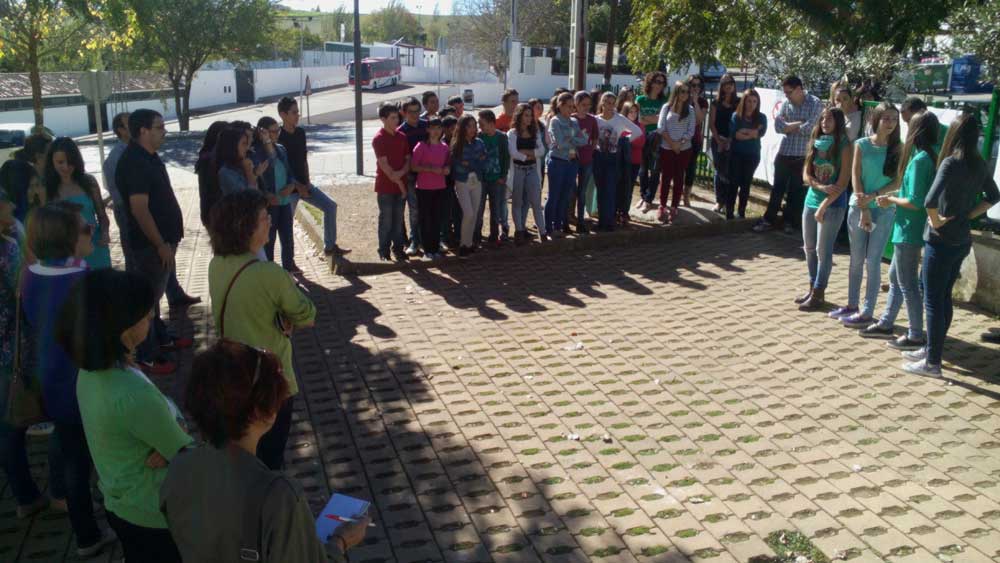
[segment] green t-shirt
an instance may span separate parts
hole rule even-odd
[[[496,132],[491,136],[481,132],[478,136],[486,146],[487,158],[485,165],[484,180],[488,182],[494,182],[498,180],[502,177],[506,177],[507,167],[504,163],[509,159],[509,151],[507,147],[508,139],[506,135]]]
[[[225,337],[274,353],[281,361],[284,373],[292,395],[298,394],[298,386],[293,367],[291,341],[277,327],[275,317],[279,313],[296,327],[310,324],[315,320],[316,307],[298,288],[295,281],[283,268],[272,262],[258,262],[246,268],[232,286],[226,307]],[[226,290],[237,271],[246,263],[256,258],[252,253],[231,256],[215,256],[209,264],[209,287],[216,330],[222,326],[220,315]]]
[[[819,181],[824,184],[833,184],[837,182],[840,170],[840,155],[831,154],[835,148],[831,147],[828,151],[818,151],[813,161],[813,176]],[[807,192],[804,205],[809,208],[818,209],[828,196],[827,194],[810,187]],[[840,150],[848,146],[849,140],[845,135],[841,140],[841,145]],[[832,136],[826,136],[827,139],[832,139]],[[843,207],[842,201],[838,207]],[[835,201],[832,205],[838,206]]]
[[[141,527],[167,529],[167,523],[159,508],[159,489],[167,474],[167,468],[151,469],[144,464],[154,450],[168,460],[193,441],[179,424],[179,410],[136,368],[114,368],[95,372],[79,370],[76,390],[88,446],[99,477],[99,487],[103,494],[106,508],[122,519]]]
[[[288,183],[288,172],[284,164],[279,157],[273,160],[274,171],[275,187],[276,192],[280,192]],[[282,196],[278,195],[279,205],[285,205],[289,204],[291,200],[291,196]]]
[[[639,107],[640,119],[649,116],[659,116],[662,107],[667,101],[667,96],[662,96],[657,99],[650,98],[644,95],[639,95],[636,99],[636,103]],[[654,131],[658,128],[656,123],[645,125],[645,132],[649,133]]]
[[[895,215],[891,243],[924,244],[923,235],[927,219],[927,213],[924,207],[926,197],[934,180],[936,171],[935,164],[927,152],[920,150],[908,163],[904,173],[898,197],[909,200],[917,209],[908,209],[903,206],[897,206]]]
[[[854,144],[859,147],[861,155],[861,178],[865,194],[869,194],[881,189],[892,181],[892,177],[884,175],[883,170],[887,154],[887,146],[875,146],[869,137],[861,137]],[[857,207],[857,197],[852,193],[850,200],[850,206]],[[872,209],[877,208],[877,203],[873,201],[867,205]]]

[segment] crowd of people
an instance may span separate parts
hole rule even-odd
[[[277,119],[266,115],[255,124],[217,121],[208,128],[196,162],[202,223],[209,233],[213,255],[208,271],[211,312],[220,339],[195,356],[186,385],[183,411],[148,379],[176,371],[173,353],[194,343],[170,333],[158,310],[164,294],[173,307],[196,303],[178,284],[174,259],[185,232],[181,210],[160,152],[166,136],[162,115],[145,109],[113,117],[113,129],[119,141],[103,164],[126,271],[112,269],[109,219],[97,180],[89,174],[74,140],[34,135],[0,171],[0,267],[0,366],[6,375],[31,363],[51,426],[48,494],[41,493],[28,468],[24,425],[0,423],[0,456],[21,518],[48,508],[68,512],[80,557],[89,557],[120,539],[127,562],[218,561],[244,555],[273,560],[306,561],[337,559],[363,538],[368,519],[342,526],[327,545],[316,539],[312,515],[299,487],[281,472],[298,387],[290,335],[313,325],[318,310],[297,283],[292,223],[296,204],[304,200],[323,211],[326,255],[348,254],[337,242],[336,202],[309,182],[306,137],[294,98],[280,100]],[[802,311],[825,311],[835,243],[845,224],[850,242],[847,300],[829,316],[904,353],[907,372],[940,378],[945,337],[952,320],[952,288],[971,245],[970,222],[1000,200],[1000,194],[978,149],[980,126],[974,114],[965,112],[946,126],[916,97],[898,107],[883,101],[866,113],[848,85],[836,84],[827,103],[808,93],[794,75],[781,83],[786,98],[770,125],[753,87],[739,93],[733,76],[722,76],[714,102],[707,102],[702,77],[692,76],[668,89],[665,73],[653,71],[643,81],[642,94],[556,91],[547,106],[537,98],[521,104],[516,90],[505,91],[500,115],[485,109],[471,116],[458,96],[441,108],[435,93],[378,108],[382,126],[372,142],[377,159],[378,251],[381,259],[440,258],[452,249],[462,256],[510,241],[520,246],[577,232],[605,232],[629,226],[631,211],[653,211],[664,224],[675,223],[680,205],[689,205],[697,158],[707,141],[714,166],[715,211],[731,219],[746,216],[750,187],[769,125],[782,135],[769,204],[753,231],[802,230],[809,289],[794,300]],[[883,250],[893,245],[887,304],[876,319]],[[96,466],[110,530],[102,529],[95,518],[90,476]],[[895,338],[894,322],[905,304],[909,330]],[[7,400],[11,377],[2,377],[0,398]],[[641,201],[630,202],[637,182]],[[280,266],[273,258],[280,238]]]
[[[208,230],[214,256],[208,274],[213,317],[220,339],[195,357],[186,384],[184,412],[148,379],[176,371],[175,351],[192,346],[192,339],[172,336],[160,316],[159,303],[166,292],[172,307],[196,303],[177,284],[174,255],[184,235],[183,215],[160,152],[166,135],[162,115],[146,109],[113,117],[113,127],[120,141],[103,164],[126,270],[112,269],[108,216],[98,183],[86,171],[80,151],[73,139],[32,135],[15,159],[4,165],[0,212],[2,284],[0,288],[0,405],[5,416],[0,425],[0,459],[22,519],[47,509],[68,513],[80,558],[92,557],[119,540],[127,563],[239,560],[343,561],[345,552],[364,538],[368,517],[340,527],[328,543],[318,540],[312,513],[300,487],[281,472],[298,387],[292,360],[291,333],[312,325],[317,310],[297,284],[291,228],[293,208],[301,198],[325,211],[327,254],[349,253],[336,244],[336,203],[309,183],[304,138],[293,99],[279,103],[281,122],[264,116],[255,128],[245,123],[216,123],[209,129],[197,163],[202,220]],[[25,372],[39,387],[45,418],[50,422],[49,489],[43,494],[31,476],[26,451],[28,425],[10,417],[10,401],[22,400],[10,374]],[[95,468],[110,529],[102,529],[96,519],[90,477]],[[272,262],[276,237],[281,239],[282,265]]]
[[[658,208],[660,222],[674,223],[680,204],[689,205],[697,160],[706,139],[701,129],[707,124],[714,171],[715,212],[745,219],[751,186],[769,124],[754,87],[739,93],[733,76],[722,76],[714,102],[708,103],[700,75],[675,83],[667,96],[665,73],[653,71],[644,78],[642,94],[556,90],[545,113],[541,100],[520,103],[516,89],[503,93],[501,115],[483,109],[475,117],[466,113],[461,97],[452,97],[444,109],[433,92],[378,109],[383,126],[372,142],[378,165],[375,187],[379,206],[378,249],[380,259],[402,261],[421,253],[433,261],[455,246],[461,258],[481,245],[500,246],[508,239],[510,214],[514,216],[514,244],[549,240],[570,232],[590,233],[585,212],[590,182],[594,184],[596,231],[605,232],[630,225],[630,201],[637,180],[641,198],[635,207],[641,214]],[[834,83],[828,103],[807,92],[799,78],[791,75],[781,83],[786,100],[778,107],[773,126],[781,136],[767,210],[752,230],[762,234],[780,223],[787,235],[801,230],[809,278],[809,290],[794,300],[802,311],[824,310],[836,241],[845,224],[851,244],[847,302],[829,315],[868,338],[885,338],[907,358],[906,371],[940,378],[942,344],[952,318],[951,292],[971,243],[970,223],[1000,199],[986,164],[978,153],[979,121],[968,111],[945,127],[918,97],[909,98],[899,107],[883,101],[864,114],[861,109],[872,93],[857,96],[846,82]],[[888,302],[880,318],[873,317],[881,285],[881,260],[888,243],[893,245]],[[893,324],[905,303],[910,330],[896,339]],[[488,236],[482,234],[487,198],[490,202]],[[410,241],[405,238],[404,209],[409,205]],[[527,230],[528,209],[533,210],[535,234]],[[907,139],[901,139],[900,118],[909,124]],[[547,198],[543,207],[541,183],[547,172]],[[983,340],[995,341],[996,333],[986,333]],[[867,271],[864,300],[860,290]]]

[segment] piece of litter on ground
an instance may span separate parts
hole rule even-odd
[[[805,556],[801,555],[800,555],[795,559],[795,563],[811,563],[811,560]]]
[[[568,440],[574,441],[578,441],[580,440],[580,436],[578,434],[574,434],[570,433],[565,436]]]
[[[522,377],[527,380],[531,380],[535,377],[532,375],[526,375]]]
[[[584,344],[581,342],[576,342],[575,344],[571,345],[565,347],[564,350],[569,351],[576,351],[584,349]]]
[[[413,293],[414,289],[415,288],[411,285],[407,285],[404,290],[407,294]]]
[[[852,466],[852,468],[854,472],[858,472],[862,471],[863,467],[861,465],[857,464],[856,464]]]
[[[612,438],[609,434],[605,434],[602,436],[602,440],[606,443],[612,443]]]
[[[658,385],[661,383],[661,380],[657,378],[657,379],[654,380],[654,383]]]
[[[703,504],[708,502],[707,500],[702,497],[698,496],[694,496],[689,499],[689,501],[693,504]]]

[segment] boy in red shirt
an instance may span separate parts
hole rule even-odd
[[[514,111],[519,102],[519,92],[515,89],[508,89],[503,94],[501,98],[503,109],[500,115],[496,119],[496,129],[506,134],[510,129]]]
[[[379,117],[383,124],[371,143],[377,159],[377,169],[375,187],[379,209],[378,230],[378,253],[380,258],[386,261],[390,259],[390,245],[396,261],[406,261],[403,232],[403,213],[407,190],[407,176],[409,169],[410,152],[406,136],[396,132],[399,122],[399,108],[397,104],[385,103],[379,107]]]

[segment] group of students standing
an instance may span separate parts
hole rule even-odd
[[[775,125],[784,136],[775,163],[775,181],[766,215],[754,226],[757,233],[770,229],[785,194],[788,198],[783,214],[786,232],[801,228],[809,280],[808,290],[794,300],[802,311],[825,310],[827,285],[832,271],[834,247],[845,220],[850,244],[847,303],[828,313],[846,327],[858,329],[861,337],[887,339],[888,346],[903,353],[905,372],[940,378],[943,346],[953,316],[952,293],[962,262],[971,248],[970,222],[1000,201],[1000,193],[979,150],[980,124],[974,112],[966,111],[945,127],[919,98],[908,98],[900,108],[884,100],[864,115],[849,87],[836,84],[828,105],[804,91],[801,81],[792,75],[782,83],[786,99],[779,109]],[[874,317],[881,286],[881,262],[888,243],[892,244],[888,300],[881,316]],[[907,309],[908,330],[896,338],[893,325],[904,303]],[[909,126],[905,140],[901,135],[900,120]],[[862,281],[867,276],[862,300]]]
[[[214,256],[208,267],[208,287],[219,340],[195,357],[186,385],[185,408],[195,425],[149,379],[177,370],[167,354],[193,345],[193,339],[169,336],[159,315],[159,303],[174,273],[174,252],[184,235],[183,216],[160,152],[167,131],[160,113],[145,109],[115,116],[113,124],[120,141],[103,163],[127,271],[111,268],[107,216],[95,179],[85,173],[82,158],[73,140],[32,136],[12,164],[4,166],[0,221],[0,412],[7,413],[12,372],[39,382],[44,416],[51,424],[48,494],[42,493],[31,475],[25,447],[29,421],[0,420],[0,468],[6,473],[21,519],[49,509],[68,513],[80,557],[89,558],[119,540],[127,563],[235,560],[253,551],[254,560],[342,561],[345,550],[363,540],[368,518],[341,528],[327,545],[317,539],[313,515],[299,486],[281,472],[298,387],[292,360],[291,332],[312,326],[317,310],[288,270],[263,257],[276,238],[272,219],[292,190],[312,203],[320,199],[312,186],[296,181],[295,157],[274,142],[276,121],[263,121],[255,132],[260,151],[254,158],[246,153],[251,141],[245,124],[214,125],[198,162],[202,217],[208,229]],[[95,467],[110,529],[102,529],[96,518],[90,480]],[[305,144],[304,131],[285,122],[290,145]],[[328,238],[328,253],[346,253]],[[298,113],[293,103],[283,105],[283,114]],[[194,428],[208,443],[196,446]],[[249,163],[257,183],[245,175]],[[185,296],[184,306],[200,300]]]

